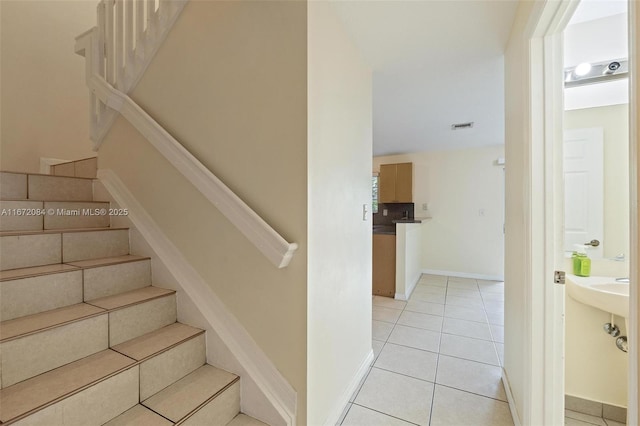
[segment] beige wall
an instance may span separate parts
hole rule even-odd
[[[422,269],[489,278],[503,277],[504,271],[504,236],[503,232],[504,216],[504,175],[503,166],[496,166],[496,160],[504,155],[504,145],[496,145],[462,150],[440,151],[378,157],[374,157],[374,171],[379,171],[379,164],[406,162],[412,162],[414,171],[413,192],[416,218],[428,213],[421,209],[423,203],[428,203],[428,212],[432,217],[422,225]]]
[[[99,151],[100,167],[114,170],[166,234],[232,312],[298,393],[298,423],[306,424],[307,244],[307,11],[305,2],[192,2],[188,3],[172,31],[132,95],[150,114],[286,239],[301,245],[288,268],[277,269],[125,121],[119,119]]]
[[[307,326],[308,416],[306,425],[335,424],[350,396],[347,392],[350,385],[358,381],[356,374],[371,351],[371,255],[372,249],[371,214],[363,221],[363,204],[370,210],[371,198],[372,120],[372,95],[371,72],[363,63],[329,2],[310,2],[308,8],[309,23],[308,32],[308,289],[307,297],[308,309]]]
[[[627,389],[628,355],[616,348],[615,339],[603,332],[602,325],[611,321],[610,314],[576,301],[569,296],[566,297],[565,326],[566,333],[565,342],[565,394],[575,396],[593,401],[627,407]],[[621,330],[621,335],[627,335],[624,320],[618,316],[616,320]]]
[[[49,157],[73,160],[95,155],[91,149],[88,125],[88,92],[84,77],[84,59],[74,53],[74,38],[95,25],[95,13],[97,1],[22,1],[1,0],[0,5],[0,46],[2,70],[0,84],[1,88],[0,169],[39,172],[39,157]]]
[[[628,104],[566,111],[564,115],[564,129],[572,129],[602,127],[604,132],[604,236],[603,245],[605,258],[611,258],[623,252],[628,259],[629,255],[629,170],[627,166],[629,157],[629,111]]]

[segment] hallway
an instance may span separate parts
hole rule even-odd
[[[503,357],[504,283],[442,276],[423,275],[408,302],[373,296],[373,347],[375,356],[373,366],[343,414],[342,425],[452,425],[497,426],[513,424],[501,378],[501,365]]]

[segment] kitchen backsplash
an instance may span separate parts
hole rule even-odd
[[[392,225],[394,220],[399,220],[406,216],[407,212],[410,219],[414,219],[414,203],[386,203],[388,204],[378,203],[378,213],[373,213],[373,225]],[[384,217],[384,210],[387,209],[387,215]]]

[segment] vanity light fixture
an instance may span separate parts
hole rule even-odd
[[[617,59],[594,63],[582,63],[574,67],[569,67],[564,69],[565,87],[573,87],[581,85],[599,83],[616,79],[628,78],[629,70],[629,61],[626,59]]]

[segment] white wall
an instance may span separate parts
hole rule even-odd
[[[422,269],[487,278],[498,278],[504,276],[504,236],[503,232],[504,216],[504,167],[496,165],[496,160],[504,155],[504,145],[493,146],[459,150],[428,152],[378,157],[374,157],[374,171],[379,171],[379,164],[406,162],[412,162],[414,171],[413,191],[416,217],[424,216],[428,213],[433,216],[422,225]],[[421,209],[423,203],[428,203],[428,212]]]
[[[628,58],[628,25],[626,12],[602,18],[578,23],[567,26],[564,35],[565,48],[564,53],[564,60],[566,68],[585,62],[594,63],[609,60]]]
[[[363,204],[371,208],[372,105],[371,71],[362,61],[329,2],[308,2],[308,203],[307,382],[308,386],[307,403],[308,415],[306,425],[335,424],[359,379],[358,372],[366,372],[366,362],[371,350],[371,312],[372,254],[371,213],[363,220]]]
[[[525,303],[528,297],[524,282],[529,266],[528,227],[526,210],[529,206],[528,166],[528,128],[529,94],[526,90],[529,85],[529,42],[524,35],[531,16],[534,12],[535,2],[520,2],[505,55],[505,156],[507,163],[505,170],[506,194],[505,223],[506,227],[505,242],[505,336],[504,373],[514,400],[516,416],[525,421],[525,398],[529,398],[531,384],[531,372],[527,370],[529,351],[527,339],[528,318]]]
[[[628,260],[629,254],[629,169],[628,165],[629,157],[629,110],[628,105],[610,106],[567,111],[564,115],[564,129],[573,129],[602,127],[604,131],[604,199],[603,203],[604,211],[604,234],[603,245],[605,258],[611,258],[623,252]]]
[[[49,157],[73,160],[95,155],[91,149],[88,125],[88,106],[89,98],[84,76],[84,59],[74,53],[74,38],[94,25],[97,1],[4,1],[0,1],[0,48],[2,68],[0,84],[2,88],[1,96],[0,167],[4,170],[39,172],[39,157]]]
[[[396,287],[395,298],[401,300],[407,300],[410,296],[420,278],[423,270],[422,265],[422,228],[424,224],[420,223],[415,224],[409,223],[405,224],[399,223],[396,227]]]

